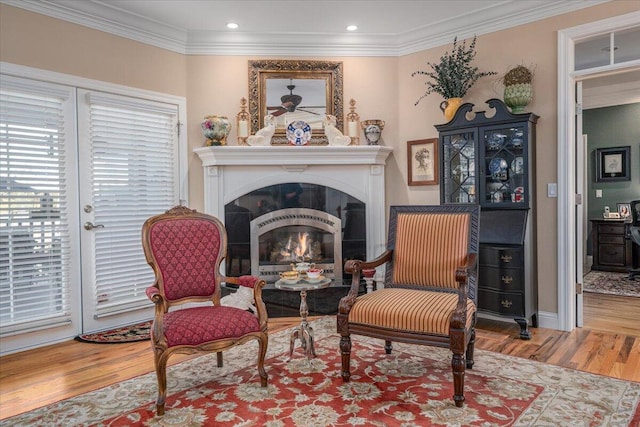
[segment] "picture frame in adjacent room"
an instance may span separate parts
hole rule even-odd
[[[621,147],[599,148],[595,152],[596,160],[596,182],[607,182],[628,181],[631,179],[630,174],[630,146],[625,146]]]
[[[631,204],[629,203],[617,203],[617,211],[619,214],[621,219],[623,219],[626,221],[630,222],[631,220]]]
[[[416,140],[407,142],[408,174],[408,186],[433,185],[438,185],[438,138]]]

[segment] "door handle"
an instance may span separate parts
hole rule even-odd
[[[91,222],[85,222],[84,225],[85,230],[90,230],[100,228],[104,228],[104,225],[100,224],[95,225]]]

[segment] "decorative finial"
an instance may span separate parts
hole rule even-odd
[[[355,112],[356,106],[356,102],[353,98],[349,101],[350,107],[350,112],[346,115],[347,125],[347,132],[351,139],[351,145],[360,145],[360,139],[359,134],[360,130],[360,126],[359,124],[360,118],[359,114]]]
[[[247,145],[247,139],[249,135],[249,128],[250,116],[247,110],[247,102],[246,98],[242,97],[240,103],[241,111],[237,115],[237,137],[238,145]]]

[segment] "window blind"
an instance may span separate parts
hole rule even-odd
[[[141,227],[148,217],[165,211],[177,203],[179,199],[177,125],[177,106],[150,101],[139,100],[108,94],[92,92],[87,94],[90,111],[90,132],[92,179],[91,188],[96,223],[105,226],[95,230],[95,317],[117,314],[151,305],[144,290],[154,282],[153,272],[146,262],[141,244]]]
[[[2,76],[0,80],[0,323],[0,335],[5,336],[28,330],[70,322],[69,291],[70,244],[68,214],[69,210],[68,189],[69,181],[65,168],[67,153],[65,127],[65,106],[72,101],[72,89],[59,86]]]

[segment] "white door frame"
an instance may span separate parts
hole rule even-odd
[[[640,60],[574,72],[574,46],[575,42],[589,37],[640,25],[640,11],[623,15],[558,31],[558,135],[557,164],[558,190],[557,212],[558,220],[558,256],[557,260],[558,272],[557,279],[558,295],[558,319],[557,330],[572,331],[576,325],[576,262],[583,262],[577,259],[575,240],[576,236],[575,201],[576,188],[575,181],[576,167],[575,160],[576,150],[575,139],[576,135],[575,120],[575,81],[596,74],[621,72],[640,67]]]

